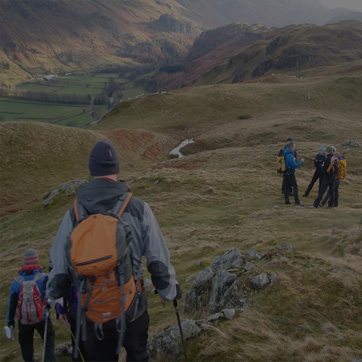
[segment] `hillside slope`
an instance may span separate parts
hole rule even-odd
[[[265,1],[257,0],[228,0],[223,2],[199,0],[187,1],[166,0],[154,1],[137,0],[129,1],[105,0],[80,0],[76,1],[64,0],[43,0],[21,1],[2,0],[0,4],[0,40],[1,44],[0,59],[1,84],[8,85],[38,76],[42,76],[45,72],[65,72],[78,69],[95,71],[100,68],[119,67],[127,69],[143,64],[153,64],[174,63],[185,57],[193,39],[204,29],[236,22],[260,23],[267,25],[280,26],[291,23],[324,23],[330,19],[329,10],[318,2],[301,0],[290,0],[287,7],[282,0]]]
[[[126,130],[117,130],[109,132],[97,132],[69,127],[65,127],[33,122],[6,122],[0,124],[0,147],[1,151],[0,158],[0,215],[16,212],[45,193],[65,182],[88,176],[88,161],[89,151],[96,142],[102,139],[109,140],[115,144],[121,154],[121,166],[122,170],[167,159],[169,150],[176,146],[177,142],[165,136],[155,134],[148,131]],[[21,182],[14,182],[14,180],[21,180]]]
[[[230,58],[227,63],[218,66],[206,73],[192,84],[233,83],[253,79],[274,73],[283,73],[295,75],[299,75],[309,69],[330,66],[362,60],[362,23],[357,21],[347,21],[334,24],[330,24],[323,26],[306,25],[290,26],[270,31],[264,39],[245,47],[236,55]]]

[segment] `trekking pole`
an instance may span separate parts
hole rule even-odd
[[[48,324],[49,314],[49,309],[46,309],[46,315],[44,331],[43,340],[43,345],[42,358],[42,362],[45,362],[45,353],[46,349],[47,335]]]
[[[85,362],[84,358],[81,352],[79,345],[77,345],[75,336],[71,330],[70,324],[65,314],[64,315],[64,319],[65,323],[64,323],[66,326],[71,335],[72,339],[74,343],[74,346],[77,346],[78,352],[80,357],[82,361],[83,362]]]
[[[180,318],[179,313],[179,309],[177,299],[175,298],[173,302],[173,306],[174,305],[177,318],[179,328],[180,332],[181,340],[183,348],[185,359],[187,362],[188,360],[188,358],[185,343],[183,335],[183,333]]]

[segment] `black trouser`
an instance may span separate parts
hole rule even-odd
[[[94,323],[87,319],[87,333],[86,340],[84,343],[87,354],[87,361],[118,361],[117,349],[119,334],[117,330],[117,324],[115,320],[102,324],[104,336],[100,341],[95,334]],[[149,359],[147,348],[147,344],[149,320],[147,309],[144,314],[134,321],[126,323],[126,330],[123,345],[125,347],[127,354],[126,361],[148,361]]]
[[[290,184],[287,188],[287,183],[286,176],[287,176],[284,172],[283,174],[282,189],[282,193],[284,197],[286,193],[292,193],[293,189],[292,191],[292,187]]]
[[[323,173],[316,169],[314,173],[311,181],[306,191],[305,192],[305,196],[308,196],[314,185],[317,180],[319,179],[319,191],[321,187],[323,177]]]
[[[334,207],[338,207],[339,195],[339,182],[335,182],[334,185],[334,200],[333,205]],[[328,201],[330,197],[329,190],[328,190],[326,195],[321,202],[321,206],[325,206],[323,205]]]
[[[329,207],[333,207],[334,203],[334,176],[330,179],[329,179],[325,177],[324,176],[322,184],[317,197],[314,202],[313,205],[317,208],[319,205],[327,188],[329,188],[328,193],[329,198],[328,205]]]
[[[18,324],[19,330],[19,341],[21,348],[22,356],[25,362],[33,361],[34,348],[33,347],[34,334],[34,330],[36,330],[44,341],[45,320],[36,324],[30,325],[26,325],[19,322]],[[55,361],[54,352],[54,345],[55,335],[53,326],[49,317],[48,320],[46,340],[45,356],[44,360],[48,362]]]
[[[293,189],[294,198],[295,202],[296,205],[300,203],[298,195],[298,187],[296,179],[295,174],[287,174],[285,175],[286,181],[286,187],[285,191],[289,190],[290,187],[294,188]],[[289,202],[289,194],[290,193],[286,192],[284,193],[285,201],[285,202]]]

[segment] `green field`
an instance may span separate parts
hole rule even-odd
[[[81,127],[86,125],[94,120],[103,116],[107,111],[107,105],[98,105],[94,106],[94,111],[91,116],[90,104],[69,104],[26,100],[15,98],[0,98],[0,121],[38,121],[76,127]],[[25,83],[17,86],[17,90],[38,93],[65,95],[85,96],[89,95],[92,99],[96,95],[102,93],[109,83],[111,78],[118,85],[123,85],[116,93],[117,95],[122,94],[124,99],[133,98],[140,94],[145,93],[144,89],[136,86],[131,82],[124,78],[120,78],[117,73],[101,73],[97,74],[73,73],[72,75],[64,76],[60,76],[54,81],[45,81],[34,83]]]

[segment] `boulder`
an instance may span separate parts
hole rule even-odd
[[[178,324],[175,324],[170,327],[163,330],[148,341],[148,350],[151,358],[156,358],[156,356],[168,356],[169,360],[173,361],[183,354],[183,349],[180,332]],[[184,339],[186,341],[192,338],[194,338],[200,335],[202,330],[200,326],[198,326],[196,322],[192,320],[185,320],[181,321],[181,325]]]
[[[245,253],[245,257],[246,261],[250,262],[251,261],[255,260],[259,260],[261,259],[261,255],[258,253],[251,250],[250,250]]]
[[[270,284],[270,280],[267,274],[265,273],[261,273],[261,274],[254,276],[251,280],[251,285],[253,288],[258,290],[263,289],[269,284]]]
[[[341,145],[341,146],[346,147],[348,146],[354,148],[360,148],[361,146],[359,142],[355,140],[348,140],[344,141]]]
[[[225,301],[222,297],[235,279],[236,279],[236,275],[229,272],[232,271],[236,271],[241,269],[245,264],[245,260],[244,258],[237,249],[230,249],[221,257],[216,257],[210,266],[200,272],[196,277],[190,288],[186,291],[183,306],[183,311],[188,312],[203,310],[208,304],[210,313],[214,313],[225,307]]]
[[[212,281],[211,295],[209,302],[209,314],[215,313],[223,308],[225,304],[225,297],[224,299],[225,294],[228,290],[236,278],[236,274],[231,274],[224,270],[222,270],[215,275]]]

